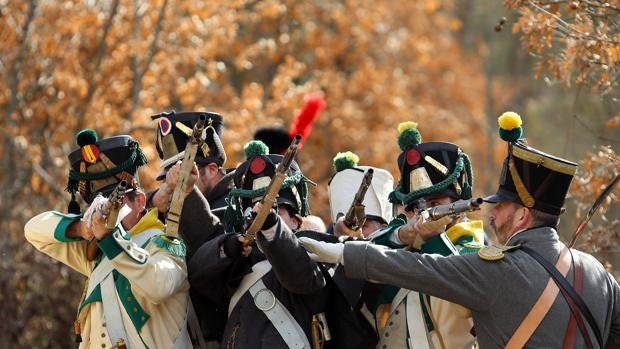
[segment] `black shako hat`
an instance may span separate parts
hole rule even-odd
[[[263,142],[254,140],[246,144],[244,148],[247,160],[237,167],[233,179],[235,188],[230,191],[228,199],[228,205],[225,221],[229,221],[234,224],[239,224],[244,210],[252,205],[263,197],[269,184],[276,173],[276,169],[285,157],[278,154],[268,154],[268,148]],[[294,213],[306,217],[309,213],[307,179],[301,171],[297,162],[293,160],[286,177],[278,193],[277,204],[286,206]]]
[[[473,177],[469,157],[455,144],[444,142],[421,142],[421,136],[417,128],[417,123],[409,121],[400,124],[398,128],[399,132],[398,143],[402,151],[397,160],[400,173],[400,180],[398,185],[390,195],[391,203],[408,205],[418,199],[431,195],[445,195],[457,199],[468,199],[472,197]]]
[[[577,168],[577,164],[549,154],[528,146],[522,136],[521,117],[513,112],[505,112],[498,120],[500,127],[500,135],[502,139],[508,142],[508,153],[503,163],[498,190],[495,194],[488,196],[484,200],[491,203],[504,202],[515,202],[527,207],[554,215],[559,215],[564,211],[563,207],[570,184]]]
[[[72,196],[68,211],[72,213],[80,213],[80,209],[75,198],[75,193],[79,192],[83,199],[90,204],[99,193],[107,197],[122,180],[126,181],[130,189],[135,189],[139,187],[137,168],[147,163],[146,157],[142,152],[137,141],[127,135],[121,135],[99,140],[95,130],[85,129],[76,134],[76,138],[79,148],[73,151],[67,156],[71,165],[67,187]]]
[[[184,150],[192,134],[194,126],[203,114],[206,119],[206,126],[203,135],[205,141],[196,154],[195,161],[198,165],[206,165],[210,163],[215,163],[219,166],[223,166],[227,158],[221,139],[222,139],[223,117],[219,114],[211,112],[184,112],[178,113],[174,112],[166,112],[151,116],[151,118],[158,121],[156,140],[156,148],[164,170],[157,178],[159,180],[165,178],[165,171],[184,157]]]

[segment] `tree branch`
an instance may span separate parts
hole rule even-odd
[[[11,126],[16,126],[11,117],[17,108],[19,96],[18,86],[19,80],[18,78],[21,72],[21,65],[23,61],[27,46],[28,39],[30,35],[31,26],[30,26],[34,18],[37,5],[36,0],[30,0],[28,3],[28,13],[22,29],[23,36],[21,41],[22,41],[16,56],[14,63],[11,67],[7,77],[9,88],[11,94],[10,101],[5,111],[5,116],[4,120]]]
[[[83,120],[86,110],[90,104],[98,85],[98,83],[94,80],[100,71],[101,64],[106,52],[106,40],[108,35],[117,11],[119,2],[118,0],[114,0],[111,7],[110,14],[107,21],[104,25],[102,35],[98,44],[94,67],[90,77],[85,80],[89,82],[87,93],[83,104],[81,104],[82,107],[77,109],[75,116],[77,120],[77,128],[81,130]]]

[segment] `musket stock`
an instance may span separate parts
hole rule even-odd
[[[166,216],[165,234],[174,236],[178,236],[179,223],[185,196],[185,190],[186,184],[189,179],[196,155],[199,148],[204,142],[202,135],[205,128],[206,120],[206,116],[202,114],[194,126],[190,140],[187,144],[179,173],[179,177],[168,205],[168,212]]]
[[[363,201],[366,193],[371,184],[374,170],[371,168],[366,171],[366,172],[358,189],[351,205],[348,210],[343,222],[348,228],[356,231],[357,230],[363,227],[366,218],[365,211],[365,206],[363,205]]]
[[[282,161],[278,165],[274,175],[267,187],[265,194],[261,200],[261,209],[256,214],[252,222],[246,230],[244,237],[244,247],[249,245],[256,239],[256,233],[260,230],[266,219],[270,211],[274,206],[276,202],[277,196],[290,168],[298,149],[298,145],[301,138],[301,135],[296,135],[287,150]]]

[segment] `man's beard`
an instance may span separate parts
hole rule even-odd
[[[513,232],[509,230],[512,228],[512,223],[514,218],[515,212],[513,212],[500,226],[496,226],[494,219],[490,219],[490,225],[494,232],[496,237],[501,244],[505,244],[512,233]]]

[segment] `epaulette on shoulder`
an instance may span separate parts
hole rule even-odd
[[[498,244],[494,244],[490,246],[486,246],[477,251],[479,257],[484,260],[493,261],[500,260],[504,258],[504,252],[512,251],[518,249],[520,245],[509,246]]]
[[[180,257],[186,257],[186,247],[182,239],[169,235],[161,234],[153,237],[152,242],[157,246],[168,251],[173,254]]]
[[[485,245],[478,242],[468,242],[463,244],[463,247],[459,250],[459,254],[463,254],[476,253],[485,247]]]

